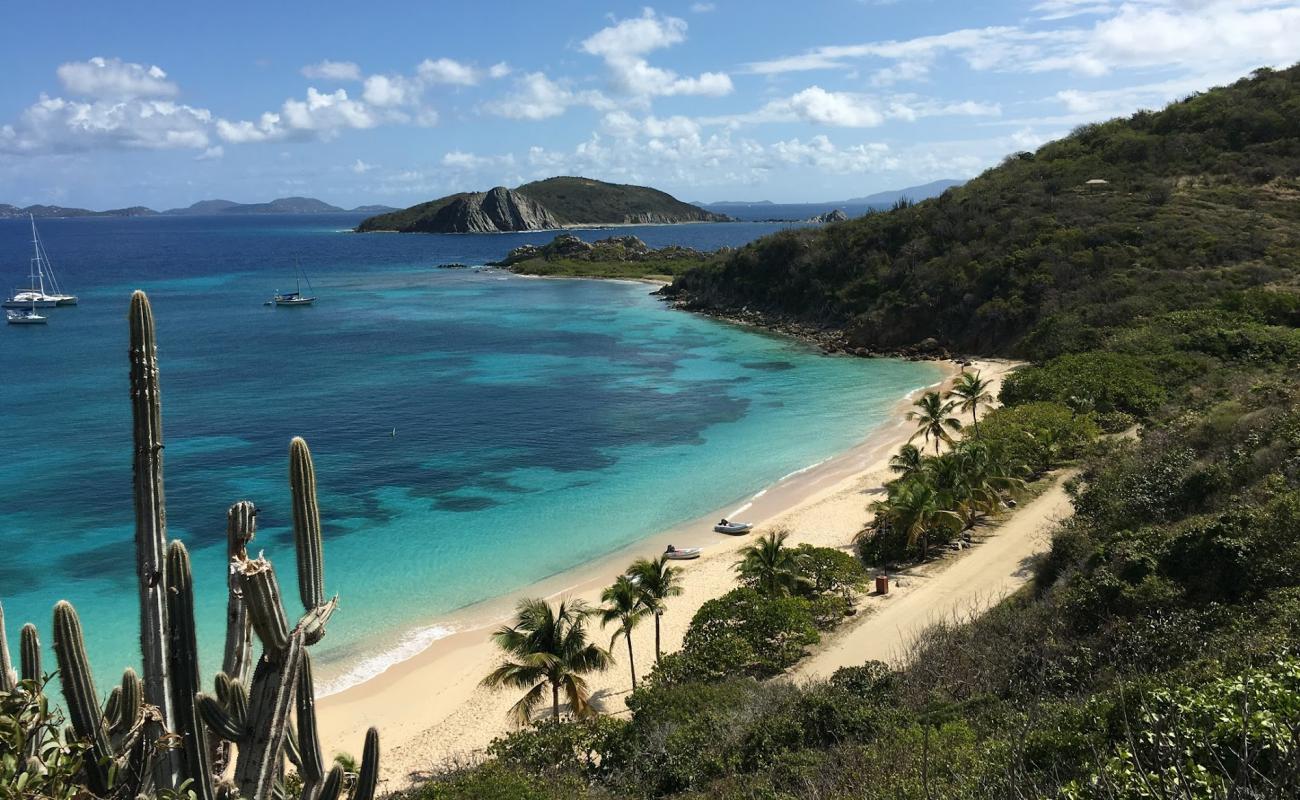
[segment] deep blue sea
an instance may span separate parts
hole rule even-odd
[[[493,270],[436,270],[438,263],[484,264],[523,242],[547,242],[553,234],[449,235],[352,234],[358,215],[43,220],[37,223],[63,287],[81,296],[79,307],[50,309],[48,326],[0,328],[0,411],[8,447],[0,468],[0,595],[12,641],[22,621],[36,621],[48,649],[51,606],[64,597],[78,606],[101,687],[138,660],[137,605],[132,566],[133,519],[126,313],[131,289],[148,290],[157,320],[161,366],[169,536],[186,541],[195,563],[202,656],[209,675],[219,663],[224,611],[225,510],[234,501],[251,498],[261,510],[254,548],[275,561],[293,618],[297,609],[287,477],[289,437],[303,434],[314,452],[326,533],[326,589],[343,603],[315,656],[327,676],[345,674],[365,652],[371,668],[437,635],[440,617],[455,609],[514,590],[732,502],[864,439],[903,395],[936,379],[935,365],[823,356],[805,345],[667,308],[636,283],[528,279]],[[705,248],[742,244],[779,226],[738,223],[579,231],[587,239],[632,232],[655,246],[673,243]],[[24,283],[30,250],[27,222],[0,219],[0,286]],[[319,300],[313,308],[264,307],[274,290],[292,288],[295,261],[309,274]]]

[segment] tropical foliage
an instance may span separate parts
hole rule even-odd
[[[580,718],[594,714],[585,675],[608,667],[611,658],[606,651],[588,640],[587,621],[593,611],[582,601],[565,598],[553,606],[541,599],[524,599],[518,604],[515,624],[501,627],[491,637],[504,654],[507,660],[482,680],[483,686],[527,689],[526,694],[511,708],[511,716],[520,724],[528,722],[538,706],[544,704],[546,692],[550,690],[553,719],[560,716],[560,695],[564,695],[572,715]]]

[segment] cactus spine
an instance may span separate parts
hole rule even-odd
[[[314,800],[324,778],[324,767],[316,721],[314,699],[314,687],[310,656],[305,650],[299,676],[297,694],[296,716],[298,753],[298,767],[303,780],[302,800]]]

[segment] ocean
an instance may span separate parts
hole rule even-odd
[[[132,566],[133,522],[126,312],[131,290],[147,290],[157,319],[163,402],[168,533],[188,544],[194,562],[201,655],[206,676],[219,668],[225,601],[225,510],[236,500],[251,499],[261,509],[254,550],[275,562],[292,618],[298,614],[286,466],[289,439],[302,434],[315,455],[325,536],[325,587],[342,600],[325,639],[312,653],[329,690],[361,680],[446,633],[449,612],[511,592],[733,502],[865,439],[906,393],[938,380],[936,364],[824,356],[804,344],[668,308],[639,283],[529,279],[494,270],[438,270],[440,263],[481,265],[519,244],[548,242],[553,233],[480,235],[352,234],[358,215],[315,216],[92,218],[37,222],[63,288],[80,295],[79,307],[51,309],[49,325],[0,329],[0,414],[8,445],[0,469],[0,596],[12,642],[22,621],[35,621],[48,653],[52,605],[68,598],[81,615],[98,684],[108,687],[126,665],[138,665],[137,604]],[[754,222],[577,231],[586,240],[631,232],[655,246],[672,243],[708,249],[743,243],[781,226]],[[30,249],[27,222],[0,219],[0,284],[24,285]],[[296,263],[308,273],[319,301],[310,308],[274,308],[262,304],[277,290],[293,289]]]

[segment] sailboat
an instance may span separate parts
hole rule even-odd
[[[316,300],[315,296],[308,296],[303,294],[301,288],[302,281],[306,278],[309,293],[312,289],[310,280],[299,264],[296,264],[297,272],[296,279],[297,291],[285,293],[276,292],[271,302],[276,306],[305,306],[310,305]]]
[[[24,309],[45,308],[64,305],[77,305],[78,297],[63,292],[54,273],[47,254],[38,234],[33,215],[28,214],[31,225],[34,254],[30,263],[29,288],[16,290],[10,298],[0,303],[0,307],[8,309]]]

